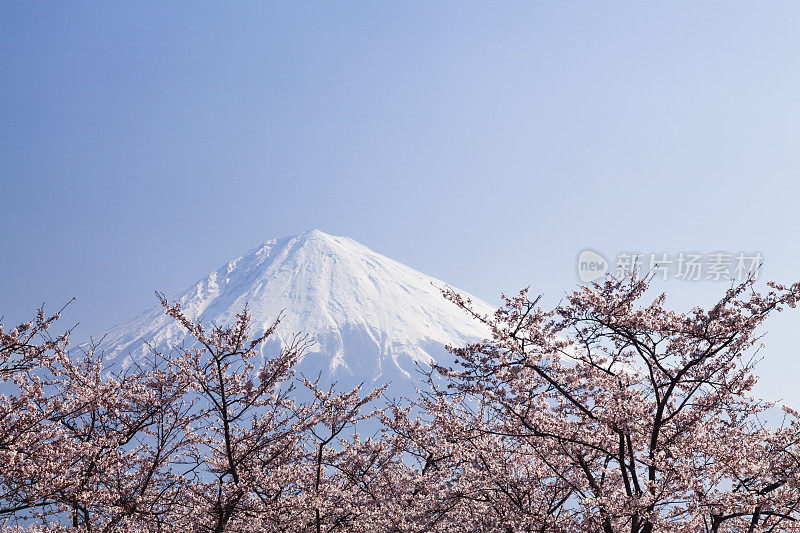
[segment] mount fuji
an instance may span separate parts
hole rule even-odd
[[[296,333],[307,334],[315,343],[300,365],[300,371],[307,375],[321,373],[325,379],[370,382],[408,381],[414,377],[417,366],[425,367],[433,362],[444,364],[450,356],[444,347],[448,344],[457,346],[490,336],[488,329],[442,296],[440,289],[447,284],[377,253],[349,238],[329,235],[318,230],[312,230],[298,235],[272,240],[227,263],[171,298],[178,301],[190,319],[199,319],[205,324],[227,325],[247,305],[252,314],[252,333],[257,334],[268,328],[281,313],[283,317],[272,342],[262,345],[262,356],[269,356]],[[99,347],[106,359],[119,362],[126,366],[149,351],[147,344],[165,353],[189,340],[181,325],[166,315],[160,306],[155,306],[116,326],[106,333]],[[479,313],[493,313],[494,307],[462,291],[457,291],[471,299]]]

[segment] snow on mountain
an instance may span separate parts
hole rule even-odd
[[[262,347],[263,355],[268,355],[296,333],[307,334],[317,343],[301,364],[301,371],[370,382],[404,379],[413,375],[416,364],[425,365],[448,358],[444,345],[460,345],[489,335],[486,328],[442,296],[440,290],[446,284],[377,253],[349,238],[332,236],[315,229],[295,236],[269,241],[221,267],[170,299],[179,301],[189,317],[220,325],[230,323],[247,304],[253,316],[253,334],[268,328],[283,310],[283,319],[276,333],[277,341]],[[165,315],[161,306],[156,306],[109,330],[100,346],[107,360],[122,360],[124,365],[146,352],[146,340],[158,349],[167,351],[187,339],[181,325]],[[491,306],[465,293],[481,312],[492,313]]]

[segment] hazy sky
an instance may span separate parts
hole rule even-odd
[[[800,4],[794,2],[522,2],[140,3],[0,2],[0,310],[10,322],[27,317],[42,300],[52,308],[77,296],[65,321],[81,321],[78,337],[97,333],[155,303],[154,288],[171,294],[263,241],[313,228],[351,237],[384,254],[488,300],[528,284],[553,302],[576,285],[575,259],[588,246],[613,258],[618,252],[759,251],[765,258],[764,277],[785,281],[800,280],[799,206],[800,188]],[[768,327],[762,390],[800,403],[800,391],[793,390],[800,367],[800,310],[781,314]],[[707,300],[727,287],[724,283],[670,281],[663,285],[682,305]]]

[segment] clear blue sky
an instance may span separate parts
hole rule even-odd
[[[587,246],[611,255],[621,251],[759,251],[765,256],[765,277],[786,281],[800,279],[798,203],[800,192],[800,4],[793,2],[588,2],[216,3],[0,2],[0,311],[11,321],[25,317],[43,300],[53,308],[73,296],[79,297],[66,319],[81,322],[80,336],[97,333],[154,303],[153,289],[175,292],[224,262],[269,239],[317,227],[329,233],[350,236],[380,252],[493,302],[499,292],[530,284],[553,301],[576,284],[575,257]],[[799,312],[782,314],[771,326],[763,372],[771,393],[790,395],[800,369]],[[665,287],[683,304],[718,293],[725,285],[670,281]]]

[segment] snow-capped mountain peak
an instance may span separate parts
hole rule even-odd
[[[349,238],[333,236],[314,229],[297,235],[269,241],[219,268],[171,298],[180,302],[187,315],[207,323],[228,324],[247,304],[253,316],[254,333],[264,331],[282,311],[283,318],[276,333],[278,340],[285,341],[296,333],[308,334],[317,344],[303,362],[305,369],[367,381],[410,377],[416,362],[425,365],[446,356],[444,344],[459,345],[489,335],[484,327],[442,296],[440,290],[446,284],[377,253]],[[168,350],[186,340],[185,332],[174,320],[166,316],[160,306],[156,306],[109,330],[101,346],[107,359],[140,357],[146,349],[145,340],[161,350]],[[492,307],[467,294],[483,312],[492,313]],[[276,347],[266,344],[265,352]]]

